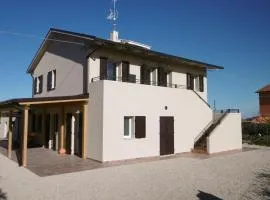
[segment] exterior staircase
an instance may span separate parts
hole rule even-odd
[[[225,110],[215,111],[213,114],[213,120],[203,129],[199,135],[195,138],[194,147],[192,150],[192,152],[197,153],[207,153],[207,138],[211,133],[222,121],[226,116],[226,115],[232,111],[231,109],[226,109],[228,110],[223,111]]]

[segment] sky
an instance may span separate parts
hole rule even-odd
[[[121,38],[137,41],[150,45],[154,50],[225,67],[224,70],[208,71],[208,103],[213,106],[215,100],[216,109],[236,108],[240,109],[244,117],[256,116],[259,110],[258,95],[254,92],[270,82],[270,0],[228,0],[224,1],[218,0],[166,0],[118,0],[117,5],[119,16],[117,27]],[[48,0],[44,1],[38,0],[1,0],[0,7],[0,101],[11,98],[31,97],[32,81],[30,74],[26,74],[26,70],[39,47],[46,34],[51,27],[93,35],[103,38],[108,39],[112,26],[106,18],[113,5],[111,0],[80,0],[72,1]]]

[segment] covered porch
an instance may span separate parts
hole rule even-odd
[[[0,112],[5,114],[9,119],[7,150],[7,156],[12,160],[12,152],[15,148],[17,150],[18,163],[22,166],[27,166],[28,160],[28,148],[33,147],[42,147],[60,154],[65,154],[76,155],[85,159],[86,158],[88,121],[88,94],[83,95],[56,97],[26,98],[22,99],[14,99],[3,102],[0,103]],[[49,158],[44,158],[48,162],[50,162]]]

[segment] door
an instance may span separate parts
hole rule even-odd
[[[168,116],[164,117],[160,117],[160,155],[165,155],[174,154],[174,117]]]
[[[67,113],[66,118],[66,127],[65,142],[65,146],[66,152],[67,154],[71,154],[71,140],[72,124],[72,115],[71,113]]]

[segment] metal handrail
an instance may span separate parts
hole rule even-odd
[[[175,84],[171,83],[167,83],[164,85],[160,85],[163,83],[155,81],[150,81],[147,83],[142,83],[142,80],[140,79],[134,79],[135,81],[133,82],[129,76],[126,81],[123,81],[123,77],[122,76],[112,77],[111,79],[107,77],[105,77],[102,79],[101,78],[100,76],[97,77],[93,77],[91,80],[91,82],[99,81],[100,80],[108,80],[122,82],[133,83],[137,84],[150,85],[155,86],[168,87],[173,88],[186,89],[186,85]]]

